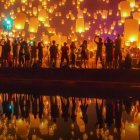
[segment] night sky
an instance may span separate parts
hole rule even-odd
[[[85,1],[81,3],[80,8],[82,10],[85,8],[87,8],[87,13],[88,11],[91,15],[91,17],[88,17],[87,14],[84,14],[85,23],[86,22],[91,22],[91,27],[88,32],[87,30],[84,34],[84,37],[87,38],[89,36],[93,37],[95,34],[95,30],[99,29],[99,26],[102,26],[102,28],[107,28],[109,31],[111,24],[114,22],[112,21],[116,21],[116,25],[114,31],[116,30],[117,33],[121,34],[123,33],[123,29],[122,25],[121,27],[117,25],[118,20],[120,20],[121,19],[117,17],[116,14],[118,10],[118,3],[122,0],[110,0],[110,3],[108,4],[104,2],[101,0],[85,0]],[[53,19],[50,22],[51,27],[56,29],[56,33],[62,33],[63,35],[67,35],[67,36],[71,34],[71,27],[75,28],[75,21],[69,20],[71,19],[66,19],[66,14],[70,12],[68,11],[71,10],[74,16],[77,17],[77,10],[75,5],[72,5],[72,0],[66,0],[66,2],[64,6],[58,6],[57,9],[55,9],[53,13],[49,14],[49,18]],[[95,20],[95,24],[93,24],[94,16],[93,18],[93,13],[94,13],[98,10],[113,10],[113,14],[106,19],[102,19],[100,14],[99,16],[98,14],[98,18],[99,19]],[[21,7],[22,6],[20,2],[15,2],[13,6],[11,6],[6,10],[3,9],[4,5],[3,7],[4,4],[0,2],[1,6],[1,7],[0,11],[5,13],[7,17],[9,15],[9,11],[13,9],[16,11],[17,7]],[[48,30],[47,27],[40,26],[38,32],[37,36],[39,39],[41,31],[42,32],[44,32],[50,36],[52,35],[50,34],[48,34]],[[53,5],[55,4],[58,5],[60,1],[61,0],[52,0],[48,3],[47,7],[49,8]],[[41,3],[36,0],[37,1],[33,2],[33,6],[37,7],[37,6]],[[55,14],[57,12],[61,12],[62,16],[60,17],[56,17]],[[65,22],[66,23],[62,25],[61,22],[61,21],[63,18]],[[26,23],[25,30],[29,29],[28,28],[28,23]],[[26,10],[32,10],[32,8],[29,8],[27,5]],[[112,33],[111,37],[114,38],[113,33]],[[104,35],[101,36],[109,36],[104,34]]]

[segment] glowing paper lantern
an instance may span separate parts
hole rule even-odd
[[[119,4],[119,9],[121,13],[121,17],[126,17],[130,16],[131,9],[130,4],[128,1],[121,1]]]
[[[79,18],[83,18],[83,11],[82,10],[78,10],[78,13],[77,17]]]
[[[26,0],[21,0],[22,3],[26,3],[28,1]]]
[[[37,9],[37,7],[33,7],[33,15],[35,15],[36,16],[38,12]]]
[[[134,8],[136,4],[135,0],[126,0],[130,2],[130,7],[133,8]]]
[[[25,25],[26,19],[26,15],[23,13],[19,13],[16,15],[15,24],[15,28],[18,29],[23,30]]]
[[[38,19],[34,17],[31,17],[29,23],[29,32],[36,33],[38,31],[38,27],[39,23]]]
[[[133,42],[137,42],[138,41],[139,27],[138,21],[133,19],[129,19],[125,21],[124,28],[124,33],[125,41]]]
[[[42,11],[41,9],[38,16],[38,20],[43,22],[44,21],[46,20],[46,15],[47,17],[46,10],[42,9]]]
[[[138,20],[138,21],[140,25],[140,12],[134,12],[133,15],[133,19]]]
[[[107,10],[103,10],[102,13],[102,19],[107,19],[108,10],[107,12]]]
[[[78,18],[76,21],[76,32],[80,33],[85,32],[85,30],[84,19],[82,18]]]

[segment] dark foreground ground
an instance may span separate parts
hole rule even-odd
[[[81,96],[90,97],[112,97],[110,98],[116,97],[120,98],[133,96],[138,98],[139,96],[140,98],[140,70],[107,70],[85,69],[12,69],[6,68],[8,69],[0,69],[0,90],[1,92],[5,92],[12,93],[12,92],[41,94],[50,95],[76,96],[83,97]]]

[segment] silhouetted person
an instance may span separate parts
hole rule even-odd
[[[22,38],[20,43],[19,56],[19,67],[23,67],[25,63],[25,55],[24,46],[27,45],[23,38]]]
[[[12,60],[10,56],[11,48],[10,40],[8,38],[7,41],[5,48],[6,46],[5,50],[6,49],[5,51],[6,55],[6,59],[9,67],[10,66],[11,68],[12,64]]]
[[[29,116],[30,110],[30,100],[28,96],[28,99],[26,94],[26,102],[25,106],[26,118],[30,117]]]
[[[86,69],[86,64],[87,62],[86,61],[88,60],[87,51],[87,40],[84,40],[81,46],[80,45],[81,51],[81,68],[84,61],[84,66]]]
[[[1,60],[2,58],[2,67],[5,66],[6,66],[6,42],[3,38],[0,43],[2,47]]]
[[[21,113],[21,117],[25,118],[25,111],[24,100],[24,96],[20,95],[19,102],[20,109]]]
[[[106,48],[106,67],[112,68],[113,56],[113,42],[108,36],[107,38],[104,43],[104,44]]]
[[[102,65],[103,68],[104,66],[102,56],[102,49],[103,45],[102,38],[101,38],[97,36],[95,36],[94,41],[97,45],[96,58],[96,67],[97,65],[98,59],[99,57]],[[96,41],[97,37],[99,40],[100,41]]]
[[[66,65],[68,68],[69,64],[69,59],[68,52],[69,54],[69,49],[66,42],[65,42],[63,47],[62,45],[61,52],[61,61],[60,66],[61,68],[64,62],[65,59],[67,64]]]
[[[102,114],[103,108],[103,102],[102,100],[102,104],[99,106],[97,102],[97,98],[96,101],[96,108],[97,120],[98,122],[96,123],[100,125],[100,129],[102,127],[103,123],[103,118]]]
[[[16,96],[13,100],[14,112],[15,117],[16,115],[16,119],[18,119],[19,113],[19,102],[17,96],[16,94]]]
[[[107,123],[110,128],[113,122],[113,106],[112,101],[108,100],[106,102],[106,123]]]
[[[70,51],[71,63],[72,67],[75,67],[75,58],[76,60],[75,56],[76,58],[75,53],[76,46],[74,42],[72,42],[70,46],[71,53]]]
[[[17,66],[18,56],[18,42],[16,38],[15,38],[12,44],[13,48],[13,66],[16,67]]]
[[[118,35],[115,41],[115,50],[114,54],[115,64],[115,68],[116,68],[120,67],[122,60],[122,56],[121,47],[122,39],[121,41],[121,37],[122,36]]]
[[[131,62],[132,64],[132,59],[130,54],[128,53],[127,53],[124,63],[124,68],[127,69],[131,69],[132,65]]]
[[[32,44],[30,44],[31,48],[31,67],[35,62],[36,64],[37,54],[37,49],[36,42],[34,40]]]
[[[40,95],[39,102],[39,118],[42,119],[43,111],[44,107],[43,100],[43,99]]]
[[[76,108],[76,104],[74,96],[72,99],[72,111],[71,118],[74,123],[76,119],[76,112],[75,114]]]
[[[84,116],[82,118],[85,124],[89,123],[88,122],[88,117],[87,112],[88,104],[86,102],[86,98],[83,104],[82,100],[81,103],[80,107],[82,112],[82,116]]]
[[[56,120],[59,116],[59,109],[58,108],[57,101],[56,97],[54,97],[50,96],[51,112],[51,116],[54,122],[56,122]]]
[[[30,56],[28,43],[25,41],[24,42],[24,48],[25,62],[25,67],[29,67]]]
[[[32,112],[35,118],[36,118],[38,112],[37,111],[37,98],[35,97],[33,98],[32,107]]]
[[[7,110],[7,104],[6,95],[4,93],[2,101],[3,114],[5,114],[6,116]]]
[[[117,127],[120,132],[121,125],[122,111],[122,105],[121,101],[116,101],[115,104],[115,123],[116,129]]]
[[[66,104],[64,101],[65,97],[64,100],[61,96],[62,109],[62,117],[63,117],[65,122],[68,121],[69,115],[69,99],[66,100]]]
[[[50,63],[51,67],[56,67],[56,64],[58,52],[58,48],[55,41],[52,41],[52,45],[51,45],[49,50],[50,52]]]
[[[38,56],[39,62],[42,66],[43,53],[43,49],[42,42],[39,42],[38,45]]]

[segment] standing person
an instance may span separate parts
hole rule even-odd
[[[9,67],[10,66],[11,68],[12,64],[12,57],[10,53],[11,51],[11,46],[10,41],[11,40],[7,39],[6,48],[6,59]]]
[[[71,59],[72,68],[73,67],[75,67],[75,58],[76,60],[75,56],[75,52],[76,46],[74,42],[72,42],[70,46],[71,54],[70,53]]]
[[[52,67],[56,67],[56,63],[58,52],[58,48],[55,41],[52,41],[52,45],[51,45],[49,50],[50,52],[50,64]]]
[[[25,61],[24,48],[25,44],[26,44],[23,38],[22,38],[20,42],[19,56],[19,67],[24,67]]]
[[[62,67],[64,61],[66,58],[67,64],[66,66],[68,67],[69,65],[69,58],[68,53],[69,55],[69,49],[66,42],[64,42],[64,46],[62,46],[61,51],[61,60],[60,67]]]
[[[86,69],[86,61],[88,60],[87,51],[87,40],[84,40],[81,46],[80,45],[81,51],[81,68],[82,66],[83,61],[84,61],[84,65]]]
[[[121,37],[122,36],[118,35],[115,41],[115,50],[114,54],[115,64],[115,69],[119,67],[120,67],[122,60],[122,56],[121,47],[122,39],[121,41]]]
[[[29,67],[30,56],[28,43],[25,41],[24,42],[24,48],[25,62],[25,67]]]
[[[107,67],[111,68],[112,67],[113,55],[113,42],[108,36],[104,43],[106,48],[106,69]]]
[[[37,53],[37,49],[36,42],[34,40],[33,43],[30,44],[31,48],[31,67],[35,62],[36,64]]]
[[[42,65],[43,53],[43,49],[42,42],[39,42],[38,45],[37,49],[38,47],[38,57],[40,65]]]
[[[6,54],[5,56],[6,53],[5,52],[6,48],[5,50],[6,46],[6,42],[3,38],[0,43],[2,47],[1,60],[2,58],[2,67],[5,66],[6,62]]]
[[[13,66],[16,67],[17,66],[18,52],[18,42],[16,38],[15,38],[12,44],[13,48]]]
[[[98,59],[99,57],[102,65],[103,68],[104,66],[102,58],[102,49],[103,45],[102,38],[97,36],[95,36],[94,41],[97,45],[96,58],[96,67],[97,65]],[[99,40],[100,41],[96,41],[97,37]]]

